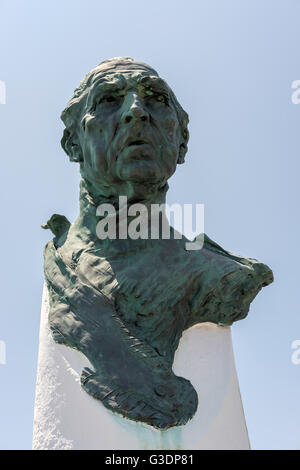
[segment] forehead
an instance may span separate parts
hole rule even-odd
[[[128,89],[134,87],[151,87],[159,89],[168,89],[166,82],[158,76],[154,70],[139,68],[131,69],[129,67],[121,69],[119,67],[117,70],[104,72],[100,71],[94,76],[91,88],[92,95],[95,92],[104,92],[107,90],[113,90]]]

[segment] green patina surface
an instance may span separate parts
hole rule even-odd
[[[178,163],[183,163],[187,149],[188,133],[188,117],[177,101],[172,91],[151,67],[128,58],[116,58],[102,63],[86,76],[63,112],[62,117],[66,127],[61,144],[72,161],[79,162],[82,177],[80,191],[80,215],[72,225],[65,217],[56,214],[42,227],[51,229],[55,236],[45,247],[45,275],[50,297],[49,325],[55,341],[80,351],[89,359],[93,369],[84,368],[81,378],[81,385],[89,394],[98,399],[109,409],[130,419],[147,423],[159,429],[185,424],[194,414],[198,405],[197,394],[189,381],[174,374],[172,370],[174,355],[183,331],[193,325],[202,322],[211,322],[221,325],[228,325],[247,316],[251,302],[263,286],[273,281],[272,271],[265,265],[253,259],[246,259],[227,252],[206,236],[202,250],[186,251],[186,238],[176,239],[171,227],[171,239],[101,240],[96,235],[97,222],[96,210],[100,203],[112,203],[118,212],[119,195],[127,196],[129,205],[139,202],[149,207],[154,203],[164,203],[169,180]]]

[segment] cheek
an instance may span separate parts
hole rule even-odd
[[[177,117],[173,116],[167,116],[161,120],[161,127],[165,135],[170,142],[170,144],[175,144],[176,141],[177,143],[178,131],[179,129]]]
[[[163,139],[166,143],[163,147],[162,156],[163,161],[169,175],[170,176],[175,172],[177,164],[178,158],[179,148],[180,130],[178,121],[177,116],[170,115],[160,120],[161,132]]]
[[[107,126],[104,126],[104,123],[92,116],[88,116],[85,120],[85,128],[82,135],[84,163],[87,170],[90,169],[96,172],[100,170],[101,172],[106,169],[106,161],[105,159],[107,147]]]
[[[104,139],[107,133],[108,129],[108,124],[106,120],[92,115],[87,115],[84,120],[84,127],[85,139],[87,140],[92,139],[90,140]]]

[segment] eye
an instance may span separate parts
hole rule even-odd
[[[166,103],[167,101],[167,100],[166,96],[162,95],[157,95],[156,97],[157,101]]]
[[[164,94],[155,94],[154,93],[153,98],[156,102],[161,103],[165,105],[169,105],[167,104],[169,103],[168,96]]]
[[[155,101],[161,103],[168,104],[168,96],[167,94],[155,92],[154,90],[148,89],[144,92],[147,96],[147,98]]]
[[[106,96],[102,96],[97,102],[97,105],[108,104],[112,103],[116,103],[118,101],[118,97],[117,97],[114,95],[104,95]]]
[[[115,97],[112,95],[108,95],[110,96],[106,96],[104,99],[105,101],[109,103],[112,102],[116,101]]]

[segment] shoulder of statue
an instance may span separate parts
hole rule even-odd
[[[221,325],[230,325],[235,321],[242,319],[247,315],[252,301],[261,289],[273,282],[273,273],[269,267],[255,259],[242,257],[231,253],[205,235],[202,248],[191,252],[198,269],[198,275],[194,278],[193,289],[193,295],[191,301],[191,323],[194,324],[198,322],[210,321]]]

